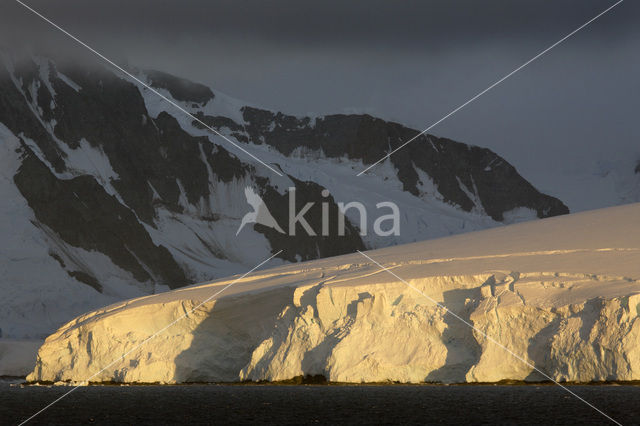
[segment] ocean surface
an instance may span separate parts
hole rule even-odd
[[[105,425],[134,424],[315,424],[441,424],[464,425],[495,424],[613,424],[595,410],[556,385],[470,385],[448,386],[363,385],[358,386],[322,385],[211,385],[152,386],[101,386],[81,387],[35,418],[30,424],[101,424]],[[617,385],[595,386],[568,386],[571,390],[622,424],[640,424],[640,386]],[[0,382],[0,424],[17,424],[72,388],[36,386],[21,387]]]

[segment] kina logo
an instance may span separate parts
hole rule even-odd
[[[296,203],[296,188],[291,186],[288,190],[288,233],[282,229],[271,214],[264,201],[252,187],[245,187],[244,191],[247,203],[252,207],[253,211],[245,214],[236,233],[236,237],[246,225],[252,223],[260,224],[266,227],[274,229],[280,233],[296,237],[296,227],[304,230],[308,236],[318,236],[305,216],[316,203],[315,201],[306,203],[302,206]],[[390,208],[390,214],[381,215],[373,222],[373,230],[375,235],[383,237],[400,235],[400,212],[398,207],[394,202],[384,201],[375,204],[376,209]],[[339,236],[346,236],[346,222],[345,213],[351,209],[358,213],[360,221],[358,228],[361,236],[366,236],[368,231],[367,215],[367,208],[363,203],[356,201],[347,203],[337,202],[337,217],[334,222],[334,232]],[[320,194],[323,200],[321,204],[322,214],[321,220],[322,228],[321,236],[330,236],[330,206],[327,200],[330,194],[325,188]],[[384,222],[389,224],[383,227]]]
[[[245,214],[236,233],[236,237],[246,224],[255,223],[274,229],[281,233],[285,233],[271,214],[262,198],[250,187],[245,187],[245,191],[244,191],[247,202],[254,210],[246,214]]]

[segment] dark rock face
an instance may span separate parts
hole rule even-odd
[[[135,279],[142,282],[154,279],[173,288],[189,283],[184,273],[165,247],[155,245],[146,231],[129,209],[119,203],[116,198],[107,194],[94,178],[86,175],[67,180],[58,179],[35,155],[27,146],[23,145],[23,162],[14,178],[15,183],[32,209],[38,221],[56,232],[62,240],[73,246],[104,253],[118,266],[132,273]],[[95,287],[100,287],[93,277],[75,272],[77,278],[91,283]],[[146,270],[153,270],[155,276],[151,277]]]
[[[303,261],[349,253],[365,249],[363,242],[355,227],[346,219],[345,224],[344,236],[337,233],[338,227],[339,208],[332,196],[326,197],[322,196],[323,187],[313,182],[303,182],[292,176],[288,176],[295,184],[295,214],[301,211],[307,203],[314,203],[303,216],[316,236],[309,235],[300,223],[295,224],[295,235],[291,235],[288,225],[289,221],[289,194],[281,194],[270,186],[264,185],[264,192],[261,196],[269,208],[273,216],[287,234],[283,234],[271,228],[256,223],[255,229],[266,236],[272,247],[277,247],[283,250],[281,257],[292,262],[299,260]],[[329,235],[324,237],[322,232],[323,202],[327,211]]]
[[[103,291],[103,287],[95,277],[83,271],[68,271],[69,275],[74,278],[78,281],[88,285],[96,290],[96,291],[101,292]]]
[[[416,140],[416,145],[393,161],[399,170],[408,170],[407,175],[403,181],[408,187],[418,177],[412,173],[411,162],[432,177],[440,192],[446,199],[458,205],[463,209],[469,211],[475,204],[463,190],[462,185],[470,192],[475,194],[485,212],[496,221],[503,221],[503,213],[519,207],[526,207],[536,211],[538,218],[549,217],[569,213],[569,209],[558,199],[541,193],[519,175],[515,168],[498,155],[487,149],[474,146],[469,146],[446,139],[427,136],[430,141]]]
[[[49,252],[49,255],[58,262],[61,267],[67,271],[68,275],[72,277],[78,281],[90,286],[99,292],[103,292],[103,287],[95,277],[89,273],[79,270],[67,270],[65,262],[57,253],[53,252]]]
[[[152,86],[158,88],[166,89],[175,100],[197,103],[198,104],[205,104],[210,100],[214,98],[214,94],[209,87],[159,71],[152,70],[146,72]]]
[[[481,208],[495,220],[502,221],[504,213],[517,207],[527,207],[535,210],[540,218],[569,213],[568,208],[558,199],[542,194],[517,173],[516,169],[498,155],[489,150],[430,135],[422,135],[391,156],[390,160],[397,170],[397,176],[403,184],[404,190],[419,196],[419,178],[417,168],[423,171],[432,178],[445,201],[456,205],[468,212],[475,207]],[[396,123],[389,122],[366,115],[331,115],[316,119],[313,126],[310,118],[300,118],[244,106],[243,115],[246,122],[245,130],[252,142],[270,144],[287,156],[301,146],[324,153],[328,157],[346,157],[350,159],[362,160],[364,164],[371,164],[420,133]],[[481,204],[477,206],[468,193],[473,193]]]
[[[57,172],[62,172],[65,168],[63,156],[64,154],[50,136],[29,106],[28,101],[32,100],[28,88],[36,78],[35,64],[31,62],[20,63],[20,71],[24,74],[22,78],[22,89],[27,97],[26,101],[21,92],[15,86],[8,71],[4,67],[0,67],[0,121],[16,135],[21,133],[28,138],[36,141],[40,149],[47,160]],[[46,113],[50,114],[49,102],[43,108]],[[44,91],[39,89],[38,93]],[[44,94],[39,96],[47,97]]]
[[[208,173],[205,163],[199,159],[203,154],[216,173],[213,145],[205,138],[194,138],[181,129],[176,120],[168,114],[162,113],[154,120],[148,114],[138,88],[106,71],[91,71],[71,69],[64,72],[83,88],[78,93],[60,80],[55,80],[54,88],[60,95],[56,97],[57,105],[54,116],[57,122],[55,129],[56,136],[75,149],[83,137],[93,146],[101,148],[108,157],[113,168],[120,178],[112,183],[126,203],[145,222],[152,224],[155,213],[153,196],[154,189],[159,195],[162,203],[170,210],[178,212],[183,211],[178,203],[180,194],[179,181],[189,201],[194,204],[208,195]],[[238,162],[224,162],[220,173],[227,179],[244,174],[247,169]]]
[[[640,162],[639,162],[636,167],[635,169],[635,173],[640,173]]]

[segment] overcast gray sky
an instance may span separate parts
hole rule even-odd
[[[442,116],[615,2],[610,0],[559,0],[333,1],[129,1],[24,0],[110,58],[137,66],[161,69],[205,83],[236,98],[289,113],[365,112],[423,129]],[[516,165],[523,175],[541,186],[540,173],[583,168],[597,156],[612,160],[640,156],[640,133],[637,126],[640,116],[640,1],[627,0],[618,7],[435,129],[431,133],[491,148]],[[10,29],[3,37],[5,44],[27,39],[78,52],[82,49],[12,1],[4,1],[2,13]]]

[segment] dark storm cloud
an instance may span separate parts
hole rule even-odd
[[[129,1],[29,0],[29,4],[118,63],[159,69],[203,82],[234,97],[290,113],[368,112],[422,129],[614,3],[610,0],[553,0],[333,1]],[[640,135],[636,126],[640,104],[640,1],[628,0],[468,107],[434,129],[433,133],[491,148],[510,160],[527,177],[532,178],[546,170],[557,173],[568,168],[589,168],[588,158],[611,159],[640,156]],[[94,64],[99,60],[11,0],[0,1],[1,43],[14,46],[35,45]]]
[[[114,0],[101,2],[77,0],[31,0],[25,2],[61,24],[95,37],[124,35],[152,36],[162,40],[188,36],[225,39],[231,41],[245,40],[254,38],[284,45],[296,44],[310,47],[338,45],[390,46],[401,49],[416,48],[446,49],[457,43],[467,46],[472,43],[505,38],[542,40],[565,33],[615,2],[608,0],[462,0],[416,1],[367,0],[361,1],[328,0],[316,2],[284,0],[274,1],[244,1],[240,0],[220,1],[172,1]],[[638,29],[636,1],[628,0],[616,13],[615,23],[603,24],[589,32],[583,39],[623,37]],[[36,23],[23,9],[11,0],[6,0],[4,7],[14,16],[3,25],[13,25],[36,36],[41,35],[48,39],[51,30]]]

